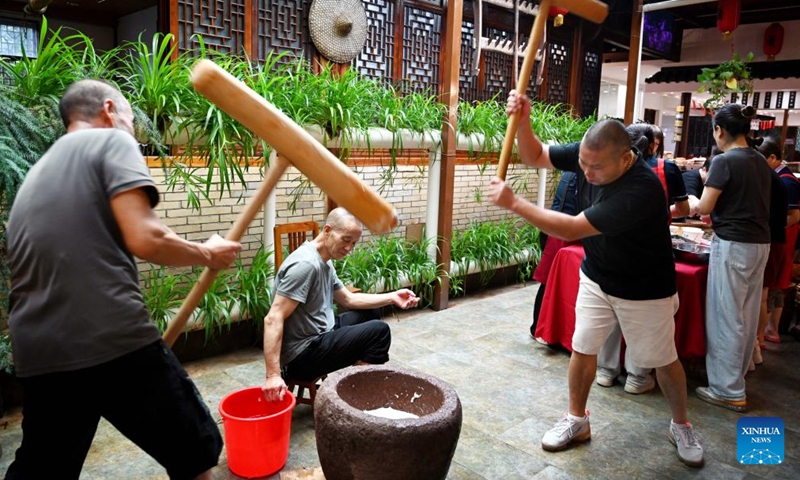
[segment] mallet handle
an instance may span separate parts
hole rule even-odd
[[[225,239],[232,241],[239,241],[261,208],[289,165],[289,161],[284,157],[279,155],[274,165],[269,168],[261,185],[227,233]],[[191,290],[180,309],[170,322],[162,337],[167,345],[172,346],[182,332],[188,320],[217,276],[218,271],[206,267],[200,277]]]
[[[516,90],[519,95],[525,95],[535,60],[536,54],[538,47],[541,42],[545,23],[548,18],[548,14],[552,1],[550,0],[542,0],[539,5],[539,13],[536,17],[532,28],[530,37],[522,66],[520,72]],[[505,180],[508,166],[513,148],[520,117],[519,111],[509,117],[507,128],[500,155],[496,177]],[[542,53],[546,56],[546,51]]]
[[[537,49],[541,42],[544,29],[552,5],[558,5],[566,8],[572,13],[595,23],[602,23],[606,18],[608,11],[607,5],[596,0],[542,0],[539,5],[539,13],[536,17],[532,28],[530,38],[518,79],[516,91],[521,95],[525,95],[534,64]],[[508,164],[512,153],[520,115],[517,113],[509,117],[507,129],[502,147],[496,176],[505,180]],[[548,52],[543,52],[544,56]]]

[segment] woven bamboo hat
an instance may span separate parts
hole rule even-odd
[[[338,63],[347,63],[357,56],[365,44],[367,36],[367,19],[362,0],[314,0],[310,8],[309,17],[309,29],[312,40],[316,48],[327,58]]]

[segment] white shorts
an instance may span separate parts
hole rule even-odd
[[[575,308],[576,321],[572,344],[573,351],[588,355],[597,355],[616,324],[620,324],[633,364],[645,368],[656,368],[668,365],[678,359],[674,338],[675,332],[674,316],[678,309],[679,302],[677,293],[668,298],[640,301],[623,299],[605,294],[597,284],[580,271],[580,285]]]

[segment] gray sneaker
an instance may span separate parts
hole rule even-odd
[[[591,439],[591,433],[588,412],[587,415],[579,419],[572,419],[567,412],[553,428],[546,432],[542,439],[542,449],[549,451],[557,451],[562,450],[568,446],[572,441],[586,441]]]
[[[671,421],[668,436],[671,443],[677,447],[677,456],[685,465],[698,468],[703,466],[704,462],[703,449],[693,431],[692,426],[688,421],[685,425],[675,423]]]

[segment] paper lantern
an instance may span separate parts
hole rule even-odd
[[[776,55],[779,54],[782,48],[784,36],[784,27],[778,23],[773,23],[765,30],[763,44],[763,51],[767,56],[769,61],[774,61]]]
[[[554,17],[554,26],[557,27],[563,25],[564,19],[564,15],[568,14],[568,10],[564,8],[556,6],[551,6],[549,12],[549,16]]]
[[[741,11],[741,0],[720,0],[718,5],[717,20],[717,27],[719,31],[723,33],[723,40],[727,40],[730,39],[731,33],[738,27]]]

